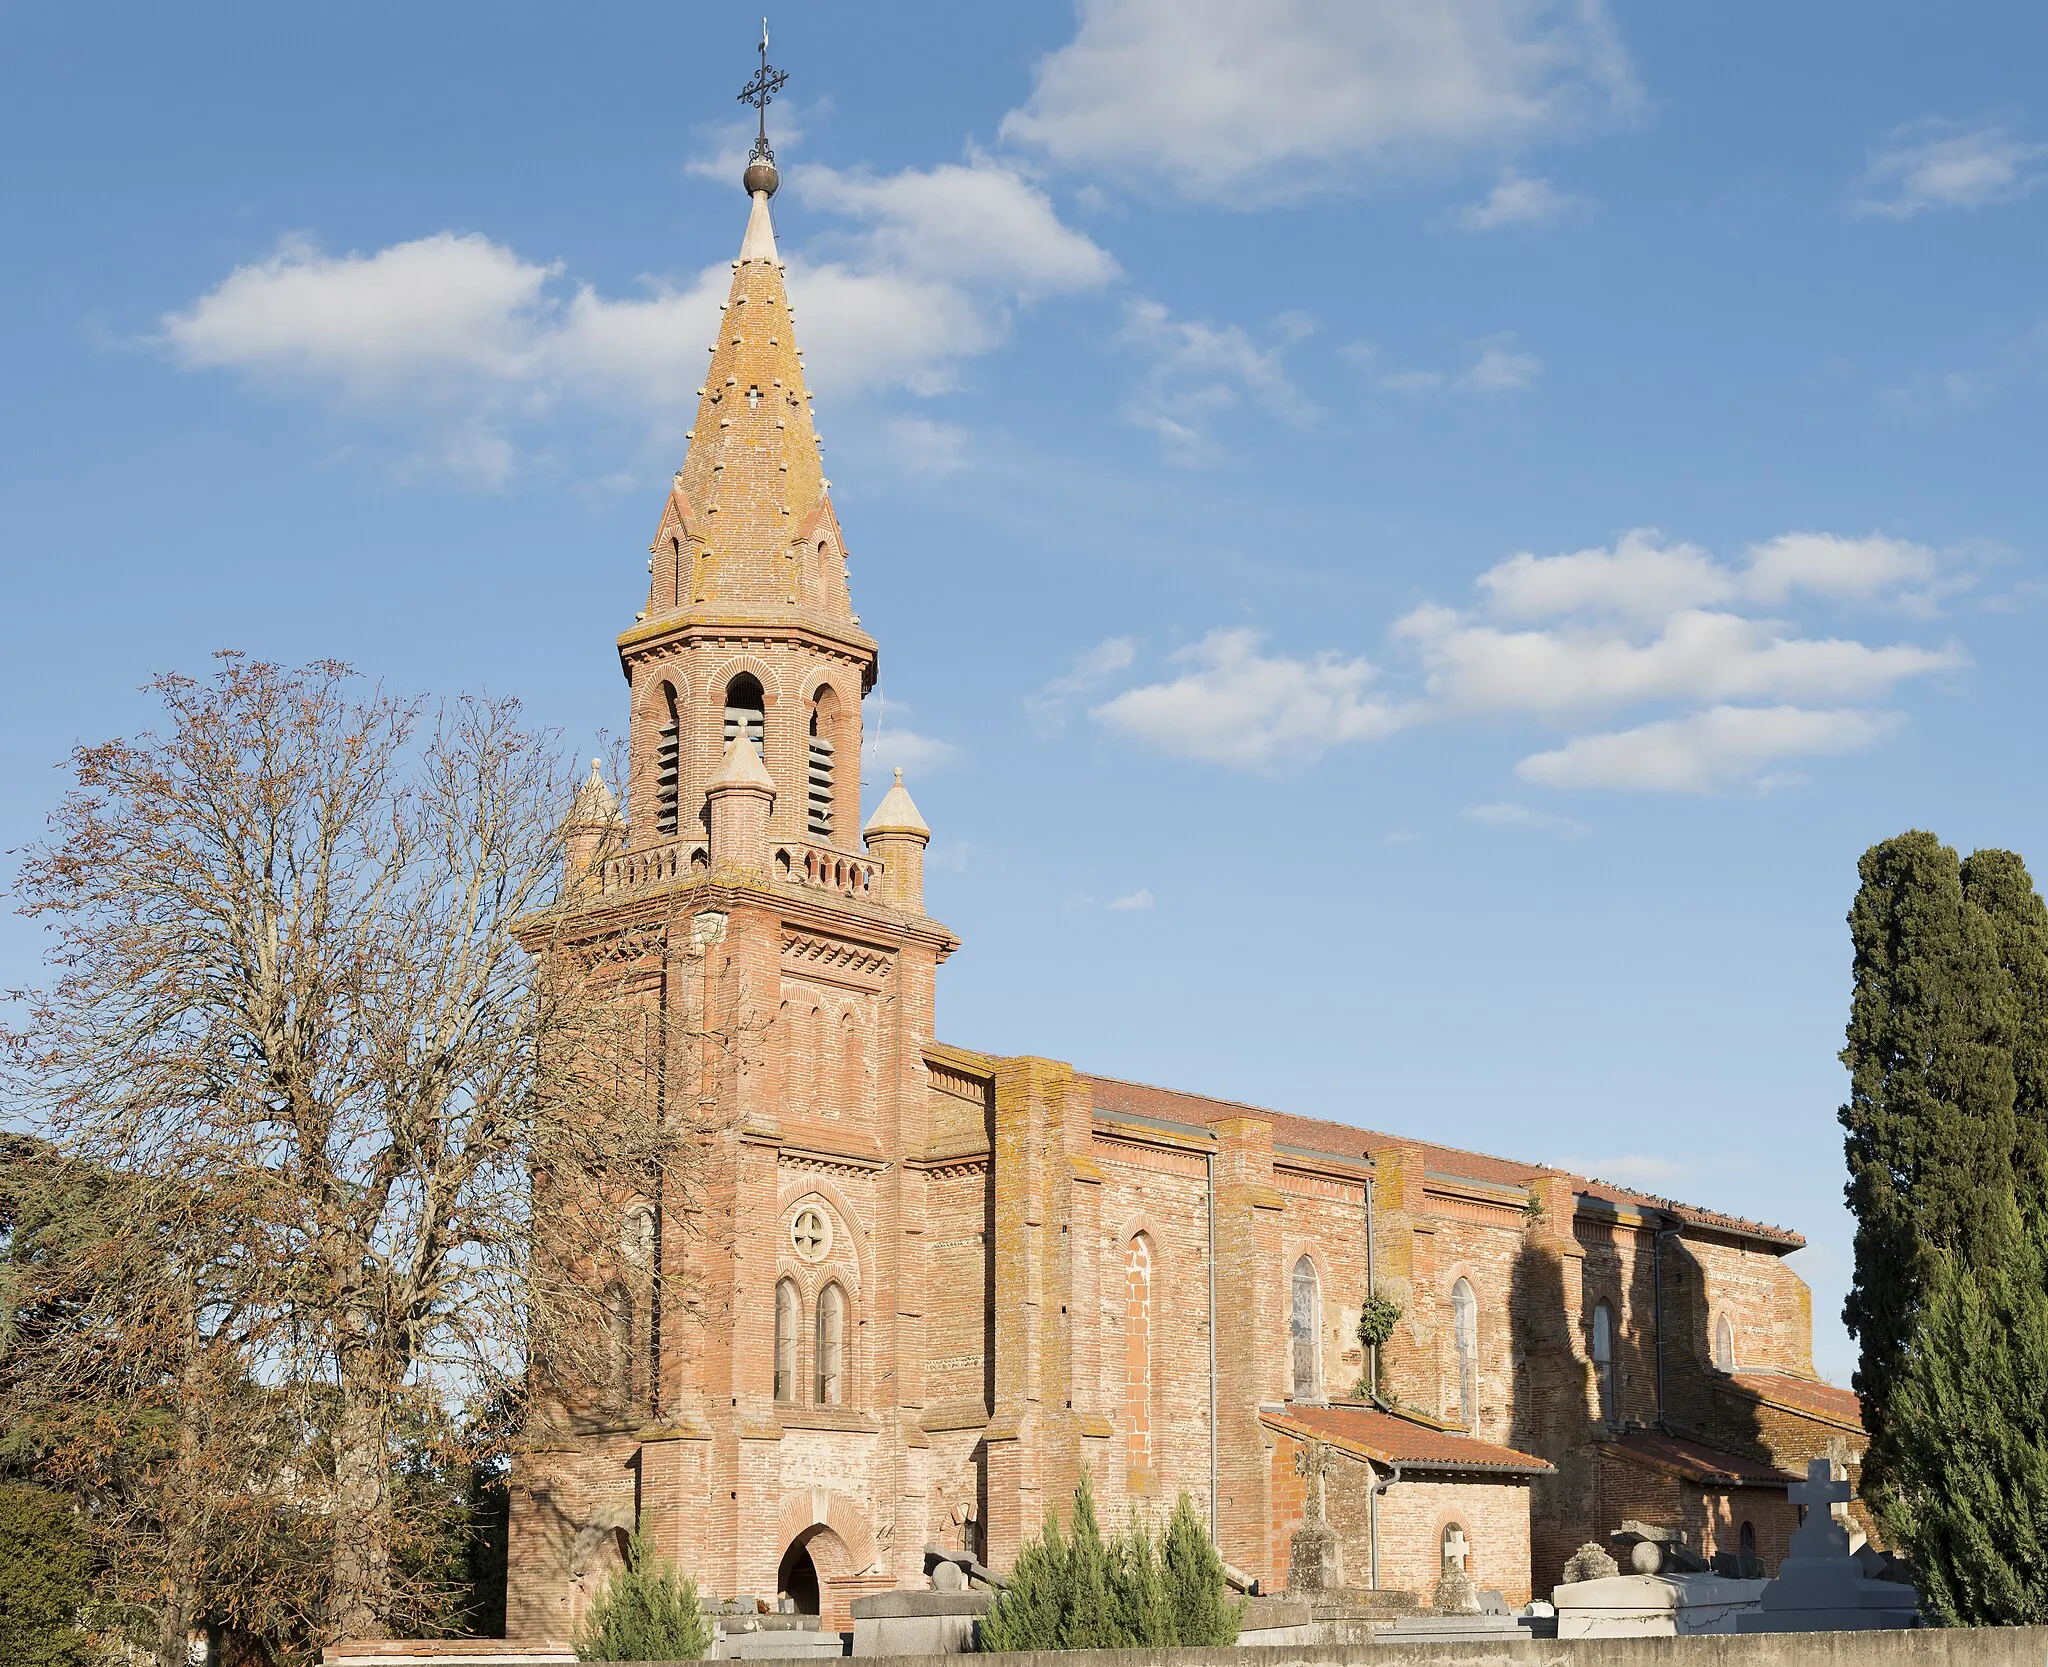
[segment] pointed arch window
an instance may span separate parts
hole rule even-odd
[[[1299,1401],[1319,1398],[1317,1350],[1319,1327],[1319,1296],[1317,1276],[1311,1259],[1304,1254],[1296,1263],[1292,1272],[1290,1323],[1292,1366],[1292,1396]]]
[[[1152,1247],[1148,1236],[1140,1232],[1128,1245],[1125,1332],[1125,1382],[1124,1415],[1128,1467],[1133,1471],[1150,1471],[1153,1466],[1152,1417]]]
[[[1603,1424],[1612,1427],[1618,1422],[1614,1355],[1614,1328],[1613,1313],[1608,1303],[1603,1300],[1595,1305],[1592,1327],[1592,1358],[1597,1389],[1599,1416]]]
[[[623,1283],[614,1281],[606,1291],[611,1403],[615,1410],[625,1410],[633,1399],[635,1306],[631,1294]]]
[[[1454,1284],[1451,1297],[1454,1347],[1457,1372],[1457,1390],[1460,1421],[1467,1430],[1474,1430],[1478,1398],[1478,1317],[1476,1296],[1469,1282],[1461,1277]]]
[[[742,733],[760,751],[764,745],[765,721],[764,697],[761,684],[751,673],[740,673],[730,681],[725,692],[721,746],[726,745]]]
[[[1722,1372],[1732,1374],[1737,1370],[1737,1360],[1735,1332],[1729,1316],[1724,1313],[1717,1320],[1714,1337],[1714,1364]]]
[[[827,1285],[820,1294],[817,1305],[814,1361],[816,1400],[821,1407],[842,1405],[844,1388],[844,1353],[846,1322],[846,1298],[837,1282]]]
[[[679,832],[679,716],[676,694],[672,685],[664,683],[660,691],[659,723],[655,752],[655,788],[656,828],[659,835],[673,837]]]
[[[807,778],[807,828],[810,833],[829,838],[834,830],[836,753],[839,704],[835,692],[826,686],[820,689],[812,702],[808,723]]]
[[[801,1322],[801,1297],[795,1281],[785,1276],[777,1283],[775,1299],[774,1362],[774,1398],[779,1403],[791,1403],[796,1397],[798,1335]]]

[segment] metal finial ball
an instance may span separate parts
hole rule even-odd
[[[773,162],[763,158],[757,158],[749,162],[743,176],[744,187],[749,196],[759,193],[764,193],[772,197],[779,187],[779,174]]]

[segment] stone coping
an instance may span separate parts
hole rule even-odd
[[[1213,1649],[1045,1652],[992,1657],[1014,1667],[1473,1667],[1477,1664],[1511,1663],[1521,1667],[2040,1667],[2048,1657],[2048,1627],[1615,1638],[1562,1641],[1521,1638],[1501,1641],[1391,1644],[1303,1645]],[[963,1667],[959,1655],[891,1658],[894,1667]]]
[[[977,1617],[986,1614],[993,1601],[993,1594],[987,1592],[963,1591],[950,1592],[904,1589],[877,1593],[853,1599],[850,1608],[854,1621],[924,1617],[964,1616]]]

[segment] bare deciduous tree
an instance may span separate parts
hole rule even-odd
[[[141,1274],[100,1235],[98,1305],[65,1344],[162,1378],[192,1373],[171,1452],[189,1460],[185,1486],[211,1502],[291,1496],[320,1537],[315,1623],[324,1638],[380,1635],[403,1608],[392,1451],[412,1407],[485,1393],[543,1359],[553,1384],[602,1384],[614,1342],[605,1301],[633,1247],[621,1244],[619,1200],[658,1199],[664,1243],[690,1232],[717,1095],[700,1078],[738,1055],[741,1038],[655,1009],[642,993],[665,940],[658,921],[605,930],[564,900],[593,856],[563,822],[574,784],[551,741],[524,728],[514,703],[466,699],[436,710],[362,690],[345,667],[324,662],[296,671],[224,654],[210,681],[166,675],[152,684],[168,718],[160,733],[79,750],[75,786],[20,875],[24,909],[52,931],[53,983],[22,998],[27,1022],[6,1036],[10,1085],[63,1156],[113,1178],[176,1228],[146,1235],[153,1273]],[[231,1479],[204,1456],[213,1433],[197,1409],[230,1407],[229,1379],[247,1387],[246,1445],[287,1407],[326,1455]],[[171,1510],[156,1529],[166,1581],[219,1557],[217,1520],[185,1522]],[[195,1571],[166,1628],[211,1601]]]

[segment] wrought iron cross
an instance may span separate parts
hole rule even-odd
[[[769,39],[767,21],[764,17],[762,35],[759,47],[760,66],[738,96],[740,102],[754,105],[759,115],[760,128],[751,159],[773,161],[773,153],[767,142],[765,127],[765,110],[775,94],[781,90],[788,78],[786,72],[774,69],[767,61]]]

